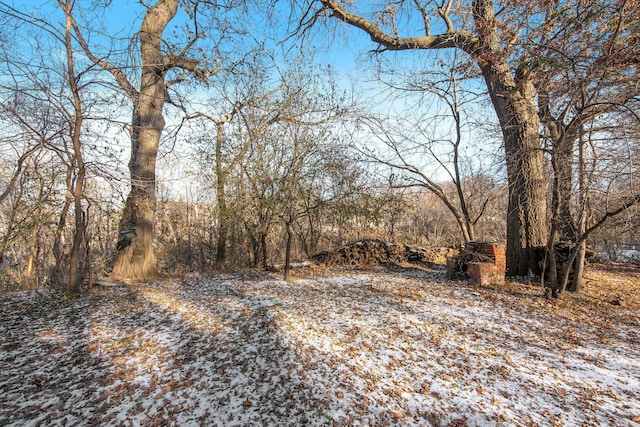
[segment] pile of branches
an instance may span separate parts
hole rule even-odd
[[[460,253],[460,247],[442,247],[438,248],[410,248],[409,258],[408,262],[421,262],[445,265],[448,258],[456,256]]]
[[[348,244],[331,251],[326,251],[318,253],[311,258],[316,264],[333,265],[340,265],[363,266],[387,263],[426,262],[444,264],[447,257],[451,252],[456,250],[451,248],[433,249],[413,248],[405,244],[395,243],[388,243],[378,239],[365,239]]]
[[[448,265],[449,273],[453,275],[458,274],[465,274],[468,268],[468,264],[473,262],[488,263],[494,263],[495,259],[493,256],[479,251],[479,246],[474,242],[467,242],[462,250],[456,255],[449,257],[449,261]]]

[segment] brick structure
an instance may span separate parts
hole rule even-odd
[[[449,274],[452,278],[454,274],[458,268],[458,262],[456,258],[454,257],[450,257],[446,259],[446,267],[447,271]]]
[[[466,242],[464,250],[460,257],[447,259],[447,269],[451,272],[456,271],[465,271],[476,285],[481,286],[491,284],[503,284],[505,280],[506,264],[506,245],[497,243],[477,242]],[[466,265],[460,265],[461,261]],[[482,260],[475,260],[474,258]],[[465,263],[465,259],[468,259]]]
[[[490,243],[486,243],[481,247],[481,252],[490,256],[494,259],[496,269],[496,273],[497,273],[502,275],[502,282],[504,282],[504,276],[506,272],[506,244]]]

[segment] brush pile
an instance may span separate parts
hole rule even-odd
[[[476,242],[467,242],[462,250],[457,254],[456,254],[448,259],[447,264],[450,276],[454,276],[460,274],[466,274],[469,263],[495,263],[495,257],[491,254],[482,252],[481,245],[474,244]]]
[[[348,244],[331,251],[324,251],[317,254],[312,257],[312,261],[318,264],[331,265],[340,265],[363,266],[374,265],[387,263],[427,262],[431,263],[444,264],[447,257],[457,253],[457,249],[451,248],[428,249],[420,248],[413,248],[405,244],[385,242],[379,239],[365,239]]]

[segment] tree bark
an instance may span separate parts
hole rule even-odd
[[[74,151],[76,158],[76,166],[77,168],[73,195],[74,199],[74,206],[75,222],[74,237],[70,253],[69,264],[69,278],[67,284],[67,288],[71,291],[80,291],[87,271],[90,266],[82,264],[82,249],[85,242],[85,213],[82,206],[82,199],[84,195],[85,167],[84,161],[82,157],[79,136],[79,132],[74,138]]]
[[[573,172],[573,150],[574,142],[577,138],[577,132],[571,132],[561,137],[558,141],[553,150],[553,154],[556,158],[557,166],[556,172],[557,176],[558,193],[561,200],[556,200],[552,203],[558,204],[559,220],[559,230],[561,240],[567,240],[574,241],[577,236],[576,224],[573,220],[574,216],[571,209]]]
[[[285,223],[286,234],[285,257],[284,275],[284,279],[286,282],[289,278],[291,264],[291,249],[292,245],[293,235],[291,227],[293,220],[293,216],[290,212]]]
[[[586,208],[588,201],[588,194],[586,170],[585,144],[584,123],[580,122],[578,137],[578,172],[579,200],[580,211],[578,223],[578,234],[582,237],[586,232],[587,215]],[[569,287],[569,291],[578,292],[582,289],[584,282],[583,278],[586,255],[586,239],[579,242],[578,251],[575,262],[575,268],[573,280]]]
[[[482,67],[484,78],[503,133],[509,192],[507,218],[507,276],[523,276],[531,272],[538,275],[540,271],[535,254],[534,248],[545,244],[547,235],[546,218],[546,188],[543,152],[540,145],[539,128],[539,120],[535,103],[536,92],[531,81],[524,77],[518,80],[513,77],[506,62],[494,60]]]
[[[163,110],[165,95],[165,65],[161,48],[162,34],[166,26],[176,14],[178,5],[177,0],[162,0],[149,8],[144,18],[139,35],[142,64],[142,73],[139,93],[135,100],[131,131],[132,152],[129,167],[131,179],[131,189],[127,198],[119,230],[135,229],[137,235],[127,247],[117,250],[112,276],[113,278],[143,280],[154,277],[157,273],[153,242],[154,215],[156,206],[155,182],[155,167],[160,138],[165,125]]]
[[[574,271],[573,278],[571,284],[569,284],[568,289],[571,292],[580,292],[583,286],[584,282],[584,272],[586,253],[586,242],[582,241],[579,245],[578,252],[575,259],[574,264]]]
[[[542,83],[538,99],[539,109],[539,116],[548,132],[552,145],[551,158],[553,169],[553,181],[551,203],[551,220],[552,226],[558,236],[551,235],[549,245],[552,246],[556,240],[567,242],[576,242],[586,229],[586,192],[583,145],[583,118],[579,115],[569,122],[565,124],[568,107],[557,117],[553,117],[550,105],[550,96]],[[574,272],[573,280],[570,284],[563,282],[565,275],[562,274],[559,281],[549,283],[556,295],[566,288],[572,292],[581,289],[586,250],[586,244],[583,240],[579,245],[574,263],[562,267]],[[578,166],[578,181],[580,193],[578,207],[580,213],[577,224],[572,211],[572,201],[574,165],[574,147],[576,141],[579,149]]]
[[[25,275],[25,288],[29,289],[34,288],[37,284],[37,273],[35,265],[35,261],[38,257],[39,250],[38,235],[40,229],[40,225],[36,222],[33,227],[27,241],[29,249],[29,253],[27,261],[27,265]]]
[[[267,238],[267,231],[265,230],[260,232],[261,257],[262,261],[262,267],[267,269],[268,265],[268,259]]]
[[[492,0],[476,0],[472,2],[474,22],[479,42],[479,48],[467,52],[474,58],[480,67],[503,134],[509,189],[507,220],[507,276],[524,276],[531,272],[538,275],[540,271],[537,261],[534,248],[545,244],[547,235],[546,222],[546,197],[544,163],[539,134],[539,119],[536,104],[536,89],[526,71],[518,70],[512,71],[507,61],[508,54],[502,46],[498,30],[498,25]]]
[[[55,262],[52,272],[51,281],[57,285],[62,285],[65,280],[65,266],[67,260],[65,255],[65,251],[62,245],[62,236],[67,223],[67,218],[72,201],[72,167],[68,165],[67,169],[65,182],[66,186],[66,193],[65,200],[60,213],[58,216],[58,220],[54,234],[52,250],[54,256]]]
[[[229,231],[228,221],[229,219],[225,188],[226,184],[227,173],[230,169],[225,170],[222,157],[222,147],[224,140],[224,126],[227,121],[232,118],[234,113],[232,112],[216,123],[217,131],[215,145],[216,190],[217,207],[218,233],[216,252],[216,259],[215,268],[218,270],[225,270],[227,240]]]

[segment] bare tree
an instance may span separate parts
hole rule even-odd
[[[495,169],[495,175],[500,175],[499,169],[494,167],[496,161],[491,149],[491,140],[487,137],[482,147],[475,147],[474,141],[469,141],[469,137],[480,139],[478,129],[471,135],[469,114],[473,114],[472,102],[478,100],[476,95],[464,89],[455,64],[443,71],[438,70],[421,77],[420,81],[415,82],[412,91],[418,93],[420,105],[431,105],[432,116],[413,120],[410,111],[402,111],[395,117],[361,116],[358,120],[366,131],[361,135],[357,133],[354,137],[362,153],[371,160],[390,168],[390,184],[397,188],[420,187],[434,194],[454,218],[459,228],[461,241],[472,241],[476,239],[476,227],[491,200],[497,197],[500,191],[497,179],[483,179],[479,170],[483,170],[484,177],[489,177],[491,168]]]
[[[321,0],[321,8],[316,16],[302,25],[309,25],[325,13],[366,33],[378,47],[376,52],[458,49],[465,52],[480,70],[499,121],[504,139],[509,190],[507,245],[507,269],[509,275],[523,275],[532,270],[537,271],[534,248],[546,242],[546,199],[543,156],[539,136],[539,122],[535,103],[536,93],[532,78],[525,65],[529,63],[528,53],[521,47],[524,37],[537,37],[532,21],[538,23],[551,4],[514,3],[497,11],[493,1],[475,0],[468,2],[415,2],[403,1],[383,4],[381,9],[367,7],[356,13],[354,4],[328,0]],[[409,36],[400,35],[412,29],[419,29],[421,35]]]
[[[581,288],[586,240],[581,237],[590,230],[587,221],[588,197],[596,179],[610,183],[619,182],[623,175],[601,174],[608,160],[599,151],[619,152],[620,141],[628,141],[639,121],[633,111],[637,108],[639,92],[637,85],[639,57],[637,42],[638,37],[633,30],[637,25],[637,12],[630,2],[622,1],[609,4],[593,4],[588,16],[575,15],[580,11],[568,12],[557,24],[556,37],[543,38],[541,49],[546,50],[546,60],[537,66],[538,108],[548,146],[553,174],[550,231],[547,246],[547,257],[550,263],[548,284],[555,296],[567,288],[577,291]],[[569,262],[558,262],[554,248],[558,241],[575,247]],[[633,169],[633,159],[624,150],[616,156],[616,161]],[[634,195],[625,190],[627,197],[621,204],[630,208]],[[575,271],[572,283],[567,283],[570,271]],[[587,165],[586,158],[591,157],[592,166]],[[613,211],[606,210],[605,218]]]
[[[297,195],[295,199],[297,214],[294,218],[293,230],[306,257],[310,257],[318,252],[322,241],[326,241],[325,246],[333,246],[335,233],[343,239],[350,239],[350,227],[336,227],[337,223],[346,224],[344,217],[355,215],[367,216],[371,219],[382,217],[390,204],[398,199],[392,196],[388,197],[372,184],[366,165],[358,159],[358,153],[350,147],[337,135],[333,135],[325,128],[323,131],[316,130],[316,135],[309,135],[315,142],[315,152],[307,162],[308,171],[298,183]],[[361,203],[365,198],[375,199],[376,210],[369,210]]]
[[[270,76],[261,70],[268,69],[262,64],[252,64],[248,74],[248,81],[240,80],[237,76],[229,85],[235,89],[223,93],[223,99],[217,101],[228,104],[227,111],[218,118],[204,112],[193,114],[187,118],[203,118],[214,125],[212,136],[200,136],[202,158],[213,160],[216,201],[218,209],[218,234],[216,264],[218,269],[224,269],[228,237],[233,209],[228,203],[227,188],[232,174],[237,174],[242,163],[251,161],[248,158],[254,145],[264,143],[264,138],[282,126],[317,127],[323,125],[344,112],[344,108],[333,94],[335,89],[329,86],[323,88],[311,71],[303,69],[299,62],[291,64],[288,70],[279,69],[279,75],[275,83],[269,83]],[[287,145],[287,138],[280,138],[278,143]],[[259,228],[266,228],[265,223]]]
[[[86,171],[81,141],[83,131],[84,109],[80,91],[79,76],[75,70],[75,62],[72,35],[72,21],[73,2],[69,0],[57,0],[65,15],[64,43],[66,56],[66,75],[72,100],[72,115],[68,118],[69,130],[72,146],[73,179],[69,183],[68,188],[73,200],[75,226],[73,241],[69,258],[69,272],[67,285],[68,289],[80,291],[85,274],[91,270],[85,265],[81,272],[81,264],[82,248],[85,243],[86,231],[86,217],[82,202],[83,202]]]
[[[4,111],[10,116],[14,126],[21,129],[23,137],[34,142],[27,145],[27,149],[17,160],[17,168],[0,198],[0,204],[14,188],[25,164],[33,154],[47,149],[51,160],[60,169],[51,171],[51,190],[56,191],[58,185],[64,185],[63,200],[53,232],[52,252],[55,259],[51,279],[57,285],[62,285],[71,291],[79,291],[85,274],[89,269],[83,258],[85,243],[86,213],[83,206],[86,171],[81,139],[85,131],[83,124],[87,112],[82,97],[93,81],[87,78],[90,67],[78,72],[70,19],[71,3],[60,1],[59,5],[67,18],[61,27],[53,20],[27,15],[2,2],[1,6],[6,16],[10,17],[24,39],[17,42],[26,48],[34,40],[39,47],[49,46],[51,50],[63,49],[64,57],[60,62],[43,57],[34,56],[25,60],[25,52],[11,54],[7,48],[3,59],[9,78],[1,89],[12,98],[5,105]],[[72,205],[75,219],[69,251],[62,247],[62,240],[66,232],[67,216]],[[39,169],[31,176],[42,182],[48,168],[36,163],[32,166]],[[38,216],[46,217],[44,200],[56,198],[47,194],[37,205]],[[30,255],[27,270],[28,281],[33,271],[33,263]],[[45,247],[45,241],[40,236],[37,242],[28,245]],[[36,236],[38,227],[34,227],[32,236]],[[47,257],[42,255],[42,262],[46,265]],[[57,179],[56,174],[65,178],[61,182]],[[18,147],[20,143],[17,139],[13,146]],[[7,242],[5,238],[3,250]]]
[[[217,233],[216,268],[220,270],[225,270],[227,243],[232,209],[228,206],[227,195],[228,178],[245,159],[247,153],[256,140],[273,125],[281,121],[292,120],[287,111],[290,107],[290,100],[268,107],[270,98],[277,94],[279,88],[260,87],[261,83],[256,77],[260,70],[256,70],[250,77],[252,81],[242,87],[241,91],[234,91],[234,95],[226,95],[224,101],[229,103],[228,112],[224,113],[219,118],[204,112],[199,112],[186,117],[189,119],[202,118],[212,123],[214,127],[211,139],[205,135],[198,137],[198,142],[205,144],[201,149],[206,158],[213,157],[214,171],[213,175],[218,215],[217,221],[218,227]],[[239,99],[228,99],[233,96]]]
[[[175,17],[179,7],[179,0],[158,0],[154,5],[147,5],[138,35],[141,70],[138,90],[121,67],[108,61],[94,52],[85,38],[82,30],[76,21],[72,22],[77,39],[91,61],[110,73],[132,102],[133,110],[130,132],[131,138],[131,155],[129,166],[131,181],[131,189],[126,201],[120,227],[123,238],[119,245],[112,273],[113,277],[121,279],[143,279],[154,276],[157,272],[153,244],[153,232],[156,203],[156,186],[155,169],[160,139],[165,126],[163,111],[168,96],[167,87],[185,80],[180,73],[172,80],[167,80],[167,74],[173,70],[183,70],[200,79],[207,79],[224,68],[217,65],[208,67],[203,59],[194,59],[189,56],[197,41],[203,36],[197,20],[200,8],[206,8],[208,4],[196,2],[192,8],[193,26],[191,36],[181,48],[172,45],[167,49],[163,33],[171,20]]]

